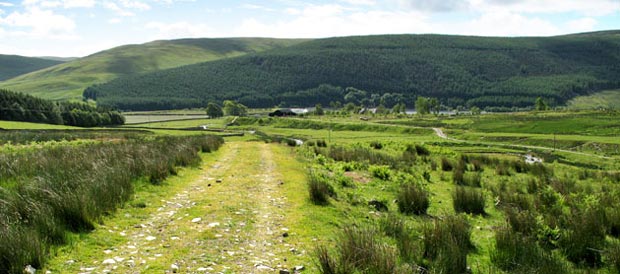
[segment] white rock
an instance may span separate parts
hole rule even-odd
[[[273,271],[274,269],[268,266],[263,265],[260,265],[256,266],[257,271],[258,270]]]
[[[212,222],[214,223],[209,223],[208,226],[212,228],[215,227],[220,226],[220,223],[218,222]]]
[[[113,259],[107,259],[103,261],[102,264],[107,265],[117,264],[115,263],[117,262]]]
[[[172,264],[170,267],[173,273],[177,273],[179,270],[179,266],[175,264]]]
[[[37,273],[36,272],[36,269],[30,265],[27,265],[24,270],[24,273],[33,274]]]
[[[201,221],[203,219],[199,218],[194,218],[190,221],[193,223],[197,223]]]
[[[156,237],[152,236],[147,236],[146,239],[148,241],[152,241],[156,239]]]

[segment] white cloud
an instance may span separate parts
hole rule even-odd
[[[259,10],[268,12],[272,12],[275,11],[274,9],[259,5],[251,4],[244,4],[240,6],[242,7],[240,8],[254,10]]]
[[[542,13],[555,14],[572,12],[589,16],[602,16],[620,12],[620,1],[616,0],[469,0],[471,5],[474,10],[491,11],[507,11],[522,13]]]
[[[122,22],[122,19],[118,18],[112,18],[108,20],[108,23],[113,24],[117,24]]]
[[[106,9],[110,10],[116,13],[117,15],[127,17],[131,16],[135,16],[135,13],[132,12],[124,9],[118,6],[116,3],[112,2],[104,2],[103,5]]]
[[[141,10],[149,10],[151,7],[147,4],[141,1],[140,1],[120,0],[119,2],[123,7],[132,9]]]
[[[298,16],[290,20],[283,20],[275,22],[266,22],[251,18],[242,21],[240,25],[232,32],[234,36],[242,36],[287,37],[310,38],[337,36],[373,34],[425,32],[430,30],[430,25],[426,22],[426,17],[416,11],[400,12],[370,11],[366,12],[351,12],[339,5],[328,4],[319,6],[317,5],[309,6],[299,11]]]
[[[374,0],[342,0],[340,1],[348,4],[355,5],[371,6],[376,5],[376,1]]]
[[[64,0],[63,2],[63,6],[66,8],[90,8],[95,6],[96,2],[93,0]]]
[[[567,25],[571,32],[584,32],[593,31],[598,22],[594,19],[590,17],[586,17],[574,20],[568,22]]]
[[[14,34],[39,37],[68,38],[72,39],[75,38],[74,29],[75,31],[75,22],[71,19],[67,17],[48,10],[42,10],[37,7],[33,7],[22,12],[14,12],[3,18],[0,18],[0,25],[5,25],[14,28],[21,28],[26,30],[18,30],[10,31]]]
[[[561,30],[550,22],[539,18],[530,18],[517,13],[502,11],[486,13],[475,19],[468,22],[460,23],[447,23],[440,27],[441,33],[463,34],[468,35],[497,36],[546,36],[560,34]]]
[[[0,2],[0,6],[5,7],[13,7],[14,5],[14,4],[7,2]]]
[[[171,23],[151,22],[145,25],[146,28],[155,30],[158,32],[150,39],[164,39],[187,38],[192,38],[209,37],[214,36],[214,30],[205,24],[197,24],[184,21],[179,22]]]

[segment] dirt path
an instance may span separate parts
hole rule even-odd
[[[190,182],[175,193],[171,193],[142,216],[125,215],[121,225],[116,224],[113,218],[109,225],[92,234],[108,233],[114,237],[123,239],[108,245],[83,247],[88,250],[85,255],[80,254],[80,248],[70,254],[64,266],[73,268],[83,273],[149,273],[269,273],[294,267],[287,264],[286,258],[295,250],[295,245],[288,236],[288,229],[282,225],[288,198],[283,196],[281,177],[273,160],[273,153],[269,144],[254,142],[235,142],[224,145],[221,158],[215,162],[205,164],[199,178]],[[63,265],[50,269],[54,273]]]

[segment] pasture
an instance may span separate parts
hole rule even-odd
[[[300,266],[308,273],[615,273],[620,270],[620,214],[616,205],[620,202],[619,119],[618,112],[550,112],[447,116],[363,115],[332,114],[289,118],[249,117],[155,122],[139,124],[140,132],[130,131],[137,126],[127,125],[120,129],[103,131],[105,138],[91,136],[87,133],[65,141],[77,151],[117,145],[160,144],[159,138],[190,138],[196,140],[205,137],[161,137],[167,135],[201,135],[205,130],[186,131],[174,130],[209,125],[209,129],[243,133],[244,137],[227,137],[220,151],[201,155],[203,162],[171,173],[179,175],[149,185],[149,174],[136,173],[133,190],[119,195],[118,200],[80,219],[78,229],[56,230],[49,248],[36,249],[36,261],[22,260],[21,265],[29,264],[52,271],[166,271],[227,273],[286,270],[294,272]],[[25,173],[17,179],[2,179],[3,192],[28,196],[21,184],[29,175]],[[27,153],[29,147],[48,141],[24,138],[23,145],[12,148],[10,153]],[[542,163],[526,163],[526,156],[541,159]],[[20,223],[20,231],[29,231],[31,225]],[[1,157],[18,157],[0,149]],[[296,146],[294,139],[303,141],[304,145]],[[437,128],[448,136],[438,136]]]

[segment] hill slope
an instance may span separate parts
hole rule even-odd
[[[28,74],[0,83],[1,88],[22,92],[48,99],[58,100],[80,98],[83,90],[88,86],[97,83],[103,83],[121,76],[131,75],[230,57],[277,48],[285,47],[305,40],[250,38],[223,38],[221,39],[189,39],[158,41],[137,45],[127,45],[100,52],[86,57]]]
[[[0,55],[0,81],[8,79],[27,73],[42,69],[56,65],[62,63],[62,61],[56,60],[52,60],[44,58],[40,58],[26,57],[14,55]]]
[[[96,97],[99,103],[133,110],[201,106],[210,100],[236,99],[247,105],[257,107],[269,107],[283,102],[287,105],[308,105],[333,101],[363,101],[377,104],[382,94],[389,93],[405,100],[410,106],[417,95],[439,97],[442,103],[450,106],[521,107],[533,105],[535,97],[542,96],[551,104],[561,104],[572,97],[601,89],[620,86],[620,32],[607,32],[551,37],[500,38],[435,35],[391,35],[319,39],[275,51],[270,51],[115,80],[105,84],[91,87],[86,95]],[[344,97],[348,91],[326,87],[315,89],[321,84],[362,89],[368,91],[364,98]]]

